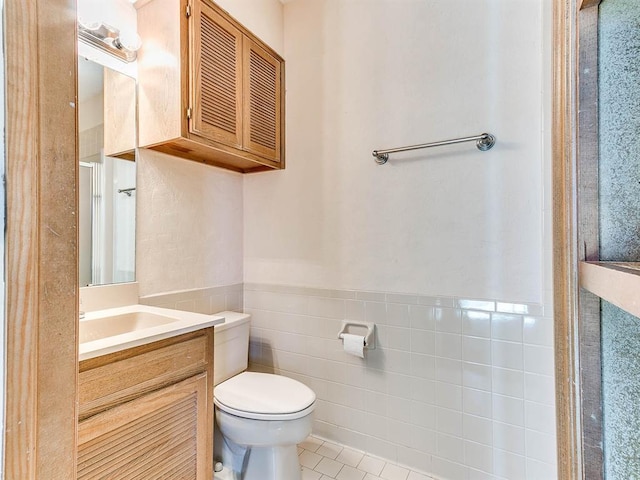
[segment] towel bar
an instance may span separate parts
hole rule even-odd
[[[407,151],[434,147],[460,143],[474,141],[476,141],[476,147],[482,151],[486,151],[490,149],[495,145],[496,139],[494,135],[488,133],[484,133],[476,136],[459,138],[455,139],[417,145],[381,150],[375,150],[371,153],[375,158],[376,164],[383,165],[389,160],[389,154],[394,153]]]

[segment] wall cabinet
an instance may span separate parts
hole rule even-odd
[[[78,479],[118,478],[177,478],[199,480],[212,479],[213,424],[213,327],[203,330],[81,362],[79,376],[78,473]]]
[[[129,160],[135,160],[135,153],[136,141],[135,137],[136,129],[136,84],[135,79],[105,67],[104,73],[104,156],[117,157]]]
[[[138,55],[139,107],[139,145],[149,148],[180,157],[242,172],[249,172],[284,168],[284,60],[223,10],[209,0],[151,0],[138,7],[138,30],[144,43]]]

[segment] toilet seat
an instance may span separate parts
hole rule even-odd
[[[217,407],[228,413],[242,418],[273,421],[298,419],[311,413],[315,407],[316,394],[305,385],[293,379],[279,375],[251,372],[244,372],[217,385],[214,390],[214,402]]]

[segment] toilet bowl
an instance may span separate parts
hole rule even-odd
[[[316,394],[309,388],[296,380],[284,376],[246,371],[248,361],[249,315],[224,311],[225,323],[215,327],[214,366],[214,401],[218,434],[215,442],[216,460],[221,460],[232,480],[301,480],[301,473],[297,453],[297,445],[311,433],[312,423],[312,413],[315,407]]]

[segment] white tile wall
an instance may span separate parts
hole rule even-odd
[[[100,160],[100,156],[104,141],[104,125],[101,124],[83,131],[79,132],[79,155],[80,161],[91,161]]]
[[[553,358],[553,321],[538,304],[514,304],[502,299],[490,300],[321,289],[258,284],[244,284],[244,310],[252,315],[250,357],[252,369],[283,374],[300,380],[315,390],[318,400],[314,423],[314,434],[420,472],[449,480],[485,479],[550,480],[556,478]],[[346,318],[372,321],[377,324],[377,350],[367,351],[365,360],[345,354],[337,337],[341,321]],[[334,479],[332,452],[322,452],[312,469]],[[366,472],[368,468],[360,463],[358,469]]]
[[[138,298],[141,304],[160,307],[194,312],[206,314],[211,314],[227,310],[232,311],[242,311],[243,305],[243,284],[234,284],[230,285],[166,293],[155,295],[149,295]]]

